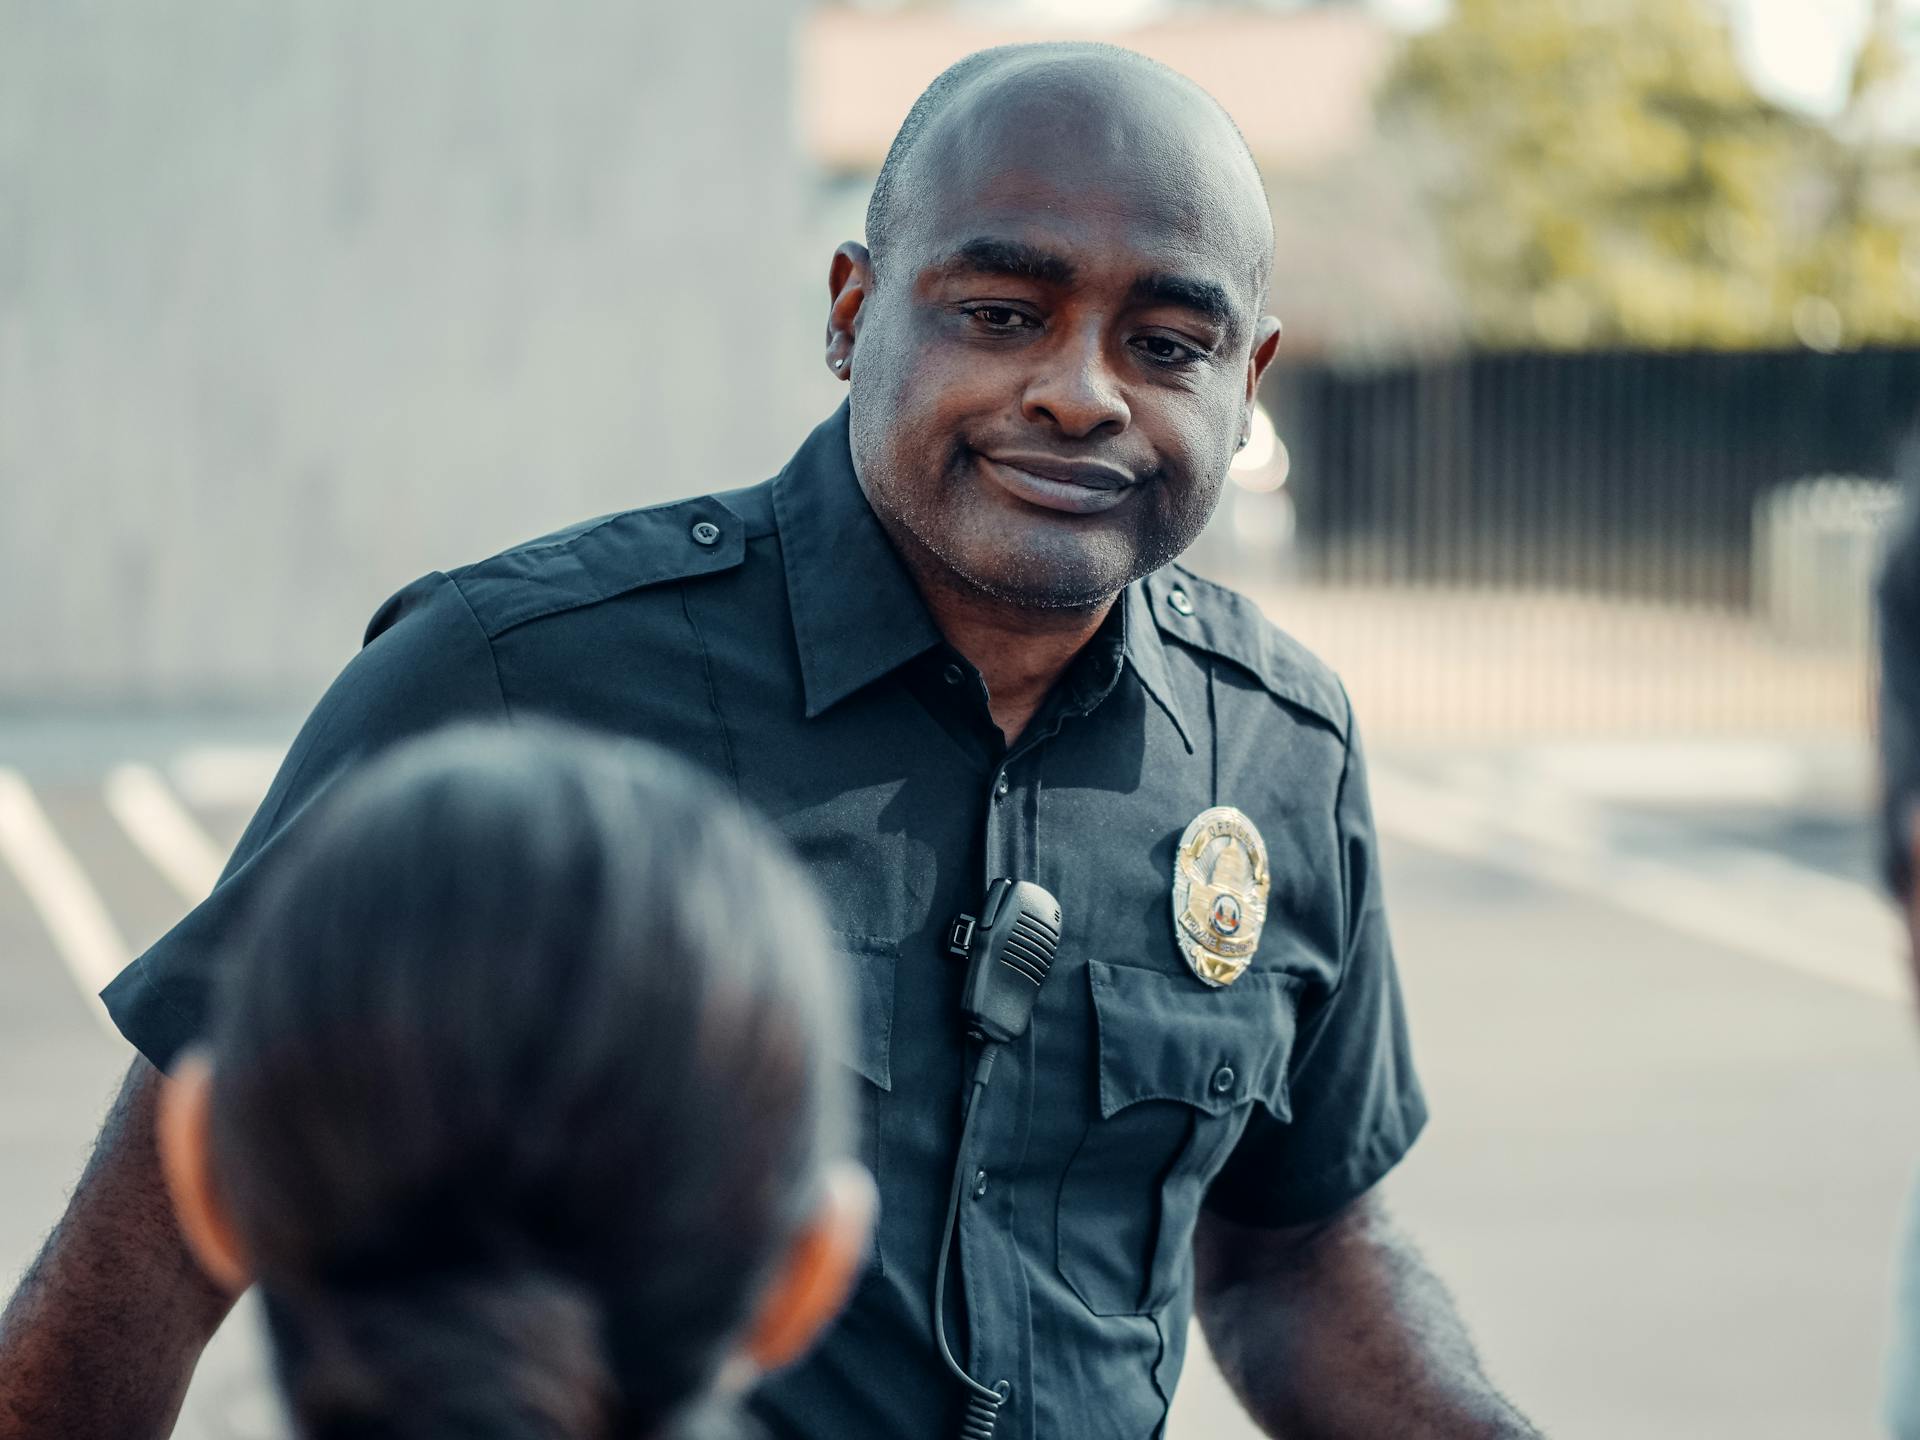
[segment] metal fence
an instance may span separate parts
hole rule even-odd
[[[1365,371],[1301,364],[1273,375],[1263,397],[1280,437],[1284,487],[1260,480],[1231,498],[1211,555],[1295,632],[1335,661],[1388,728],[1410,732],[1860,732],[1869,692],[1866,591],[1878,540],[1893,510],[1891,480],[1920,411],[1920,350],[1842,353],[1481,354]]]

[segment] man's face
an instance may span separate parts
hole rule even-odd
[[[897,541],[966,587],[1026,607],[1090,607],[1176,556],[1199,534],[1216,502],[1278,324],[1258,316],[1268,232],[1250,165],[1217,132],[1178,114],[1085,114],[1090,98],[1069,86],[990,105],[972,123],[929,133],[915,158],[910,217],[899,226],[877,276],[860,274],[865,253],[847,246],[836,261],[836,322],[851,283],[866,286],[850,319],[854,464],[871,503]]]

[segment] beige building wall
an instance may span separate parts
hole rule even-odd
[[[1265,171],[1315,170],[1363,149],[1374,137],[1374,95],[1394,55],[1395,35],[1371,13],[1343,8],[1276,13],[1228,8],[1191,10],[1121,28],[1013,24],[1007,16],[930,7],[876,14],[843,5],[812,10],[801,29],[800,116],[809,149],[830,169],[877,172],[897,126],[921,90],[953,61],[978,49],[1037,40],[1089,40],[1114,44],[1149,55],[1198,82],[1233,116]]]
[[[198,0],[163,7],[122,0],[75,5],[0,0],[0,704],[307,700],[349,654],[371,609],[401,583],[590,514],[763,478],[832,396],[819,370],[815,296],[826,262],[796,243],[803,195],[790,117],[793,6],[781,0],[713,0],[697,5],[594,0],[551,6],[500,0]]]

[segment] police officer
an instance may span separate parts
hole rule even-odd
[[[907,117],[872,196],[867,239],[833,255],[825,361],[851,393],[772,482],[603,519],[406,588],[374,616],[365,646],[309,719],[217,891],[105,992],[109,1010],[142,1054],[61,1227],[15,1301],[5,1336],[0,1435],[160,1434],[224,1300],[196,1285],[163,1213],[147,1143],[156,1077],[197,1033],[222,937],[314,797],[371,751],[454,718],[549,716],[658,740],[697,760],[784,831],[825,892],[860,1012],[847,1056],[863,1096],[861,1150],[883,1193],[875,1255],[846,1315],[811,1358],[762,1387],[755,1406],[775,1435],[853,1439],[956,1435],[964,1406],[984,1394],[998,1437],[1149,1437],[1162,1431],[1195,1306],[1226,1374],[1260,1425],[1286,1437],[1505,1437],[1537,1433],[1489,1386],[1444,1292],[1385,1221],[1373,1191],[1425,1122],[1386,927],[1364,771],[1349,703],[1336,677],[1239,598],[1174,564],[1212,511],[1280,328],[1263,310],[1273,236],[1259,176],[1233,124],[1197,86],[1138,56],[1099,45],[1030,45],[972,55],[935,81]],[[1027,1026],[976,1091],[949,930],[998,876],[1033,880],[1059,900],[1062,939]]]

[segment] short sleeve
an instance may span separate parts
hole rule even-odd
[[[304,725],[212,893],[109,984],[101,996],[117,1027],[155,1066],[164,1070],[201,1032],[224,947],[285,840],[319,797],[353,765],[397,741],[457,721],[505,720],[505,707],[488,639],[453,579],[437,572],[409,586],[383,605],[367,629],[364,646],[327,691]]]
[[[1405,1009],[1384,908],[1376,838],[1359,739],[1350,724],[1345,766],[1335,805],[1345,929],[1342,963],[1335,982],[1302,1018],[1289,1071],[1290,1121],[1282,1121],[1257,1104],[1237,1146],[1208,1191],[1207,1209],[1240,1224],[1272,1227],[1306,1224],[1332,1214],[1371,1188],[1404,1156],[1426,1123],[1427,1106],[1413,1066]]]

